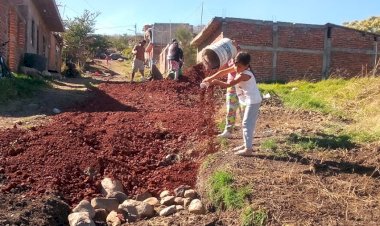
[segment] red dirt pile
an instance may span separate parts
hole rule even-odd
[[[24,193],[37,196],[47,193],[58,194],[71,205],[77,203],[84,198],[97,196],[99,192],[99,183],[102,178],[109,176],[120,179],[130,196],[146,191],[156,194],[166,188],[172,189],[182,184],[193,186],[196,179],[199,159],[206,154],[206,148],[199,151],[199,146],[209,140],[214,131],[212,93],[200,89],[199,84],[204,75],[202,67],[198,65],[185,72],[185,76],[181,82],[169,81],[155,81],[138,84],[120,83],[104,83],[93,89],[94,97],[78,106],[66,110],[62,114],[53,116],[51,122],[46,125],[26,130],[16,128],[0,131],[0,173],[4,178],[1,192]],[[169,154],[178,154],[180,160],[176,162],[166,162],[164,157]]]

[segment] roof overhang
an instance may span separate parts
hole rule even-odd
[[[191,45],[196,46],[198,46],[207,39],[221,26],[223,22],[223,18],[219,17],[214,17],[208,25],[204,27],[200,33],[191,41]]]
[[[32,0],[40,14],[46,25],[49,30],[55,32],[64,32],[64,26],[56,3],[55,0]]]

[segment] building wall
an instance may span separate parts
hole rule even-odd
[[[27,52],[29,53],[33,53],[38,54],[44,56],[48,59],[48,43],[50,39],[51,32],[47,29],[45,24],[40,15],[39,12],[34,4],[30,1],[28,1],[28,5],[27,10],[28,8],[27,17],[27,38],[28,36],[27,45]],[[33,30],[33,26],[34,28],[34,33]],[[45,43],[44,41],[45,38]]]
[[[0,38],[0,44],[7,42],[9,43],[1,49],[2,54],[6,61],[11,71],[17,71],[23,54],[25,50],[25,21],[20,10],[20,7],[15,4],[20,3],[20,0],[10,1],[5,0],[0,2],[0,8],[1,12],[0,19],[0,27],[1,31]]]
[[[206,46],[218,40],[221,36],[236,40],[243,50],[249,52],[252,57],[252,66],[257,76],[259,81],[277,80],[286,81],[301,79],[314,80],[319,80],[332,74],[339,72],[340,76],[350,77],[364,74],[372,69],[375,65],[375,46],[379,44],[380,35],[376,40],[375,35],[334,25],[316,25],[285,23],[282,22],[276,23],[269,21],[261,21],[241,19],[227,18],[224,23],[214,35],[201,43],[198,47],[199,49],[198,53]]]
[[[61,72],[62,60],[61,54],[62,56],[62,50],[61,45],[57,37],[52,33],[50,36],[50,42],[48,47],[49,53],[48,70],[52,71]]]
[[[330,74],[343,74],[347,77],[358,76],[364,75],[371,71],[375,65],[376,51],[376,45],[380,46],[380,35],[376,39],[375,36],[364,32],[354,32],[350,30],[339,27],[331,27],[331,53]]]
[[[4,42],[8,41],[9,26],[8,17],[9,19],[9,14],[7,13],[9,10],[9,1],[7,0],[1,0],[0,3],[0,12],[4,12],[5,13],[0,13],[0,44],[4,43]],[[7,62],[8,60],[8,48],[9,47],[5,46],[1,48],[0,47],[0,52]]]
[[[24,53],[34,53],[46,57],[48,68],[53,67],[53,70],[60,68],[61,54],[61,50],[57,51],[50,51],[55,50],[56,40],[51,38],[52,32],[49,31],[39,12],[39,11],[32,1],[28,0],[0,0],[0,26],[0,44],[6,41],[10,41],[5,47],[0,50],[5,58],[9,68],[13,71],[18,71],[20,65],[22,65]],[[32,30],[32,24],[34,24],[34,33]],[[38,40],[37,37],[37,29],[38,31]]]

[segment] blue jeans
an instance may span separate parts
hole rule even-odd
[[[246,149],[252,149],[253,145],[253,138],[259,111],[260,103],[255,104],[247,105],[245,108],[242,124],[244,144]]]

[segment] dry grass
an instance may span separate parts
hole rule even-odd
[[[380,220],[380,181],[378,147],[374,144],[361,145],[356,143],[352,146],[343,146],[337,145],[334,149],[317,147],[311,152],[295,152],[292,146],[284,141],[296,132],[301,137],[317,137],[324,133],[326,125],[338,123],[334,117],[329,117],[313,112],[298,110],[289,110],[277,105],[263,103],[260,114],[254,142],[254,146],[257,152],[253,158],[245,158],[236,156],[229,150],[232,146],[240,144],[240,139],[229,140],[230,145],[211,156],[207,162],[207,166],[202,168],[198,182],[200,190],[204,195],[210,187],[207,181],[215,171],[225,170],[234,175],[234,184],[239,187],[250,186],[252,193],[248,204],[255,210],[264,209],[268,215],[267,225],[376,225]],[[276,138],[276,151],[261,149],[261,145],[267,141]],[[232,214],[228,211],[227,216],[239,218],[239,213]],[[240,136],[240,130],[235,136]],[[217,115],[224,118],[224,114]],[[277,153],[286,153],[282,156]]]

